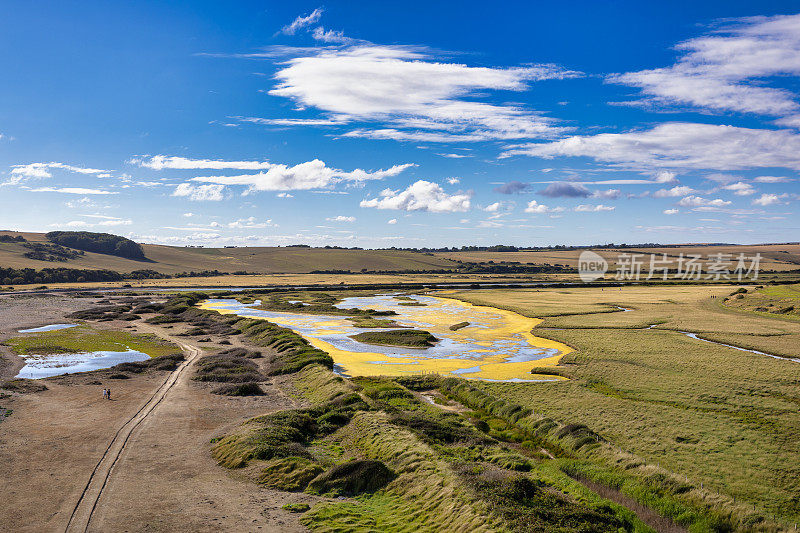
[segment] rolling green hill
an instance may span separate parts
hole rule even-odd
[[[354,250],[311,248],[277,247],[209,248],[192,248],[142,244],[147,261],[134,260],[110,255],[86,252],[81,256],[63,261],[45,261],[28,258],[23,255],[30,250],[21,243],[10,243],[0,242],[0,267],[41,269],[46,268],[106,269],[121,272],[149,269],[168,274],[192,271],[217,270],[224,272],[245,271],[255,273],[305,273],[322,270],[348,270],[357,272],[363,269],[388,271],[444,269],[454,267],[456,263],[448,259],[407,251],[375,250]],[[49,243],[44,233],[27,233],[0,231],[0,235],[23,236],[28,242]]]

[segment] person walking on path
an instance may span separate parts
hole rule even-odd
[[[108,393],[107,389],[104,388],[102,391],[103,399],[107,399],[108,397]]]
[[[107,399],[110,400],[111,400],[111,390],[109,387],[106,391]]]

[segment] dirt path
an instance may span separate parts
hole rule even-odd
[[[117,431],[106,450],[92,472],[86,485],[68,520],[65,532],[86,532],[89,528],[93,514],[97,506],[114,468],[128,444],[130,437],[137,428],[165,399],[169,391],[174,387],[182,373],[202,353],[200,349],[174,340],[179,345],[186,355],[186,360],[174,371],[167,378],[144,405]]]
[[[299,517],[281,508],[285,503],[315,502],[317,498],[302,494],[292,494],[260,488],[251,482],[240,479],[217,465],[209,455],[210,440],[238,426],[244,418],[292,407],[293,400],[282,389],[280,380],[274,379],[265,388],[266,396],[243,398],[210,395],[208,388],[191,381],[191,372],[181,372],[168,391],[167,399],[155,407],[131,436],[102,492],[86,531],[242,531],[307,531],[299,522]],[[139,324],[141,330],[157,334],[189,349],[200,351],[198,347],[189,345],[156,327]]]

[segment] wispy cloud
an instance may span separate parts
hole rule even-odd
[[[550,159],[561,156],[578,157],[588,157],[622,167],[640,170],[667,168],[730,170],[776,167],[800,170],[800,135],[788,130],[776,130],[756,129],[719,125],[671,122],[658,125],[649,130],[568,137],[554,142],[525,144],[508,149],[504,156],[525,155]]]
[[[321,8],[317,8],[307,15],[299,16],[290,23],[282,28],[280,32],[286,35],[294,35],[299,30],[305,28],[318,22],[324,10]]]
[[[592,205],[586,204],[577,205],[574,210],[577,212],[597,212],[612,211],[616,208],[612,206],[607,206],[602,204]]]
[[[127,163],[154,170],[162,170],[166,169],[181,170],[197,170],[201,169],[218,170],[234,169],[235,170],[258,170],[271,168],[276,165],[266,161],[236,161],[205,159],[196,159],[173,156],[156,155],[154,156],[142,156],[129,159]]]
[[[225,186],[214,184],[196,186],[189,183],[182,183],[177,185],[172,195],[176,197],[186,197],[192,201],[220,201],[224,198],[223,191]]]
[[[58,162],[50,162],[48,163],[32,163],[28,164],[12,165],[11,177],[5,184],[12,185],[17,184],[30,179],[46,179],[52,177],[51,169],[59,169],[74,173],[89,175],[97,175],[101,177],[109,177],[108,170],[89,168],[66,164]]]
[[[30,192],[50,192],[67,194],[90,195],[114,195],[119,193],[117,192],[96,189],[73,187],[64,187],[60,188],[50,187],[41,187],[39,188],[30,189]]]

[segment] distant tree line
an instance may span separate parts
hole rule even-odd
[[[0,235],[0,243],[11,243],[26,242],[26,239],[21,235],[14,236],[8,235]]]
[[[529,274],[552,273],[576,273],[577,269],[567,266],[546,264],[542,265],[500,263],[496,264],[491,263],[461,263],[457,268],[429,269],[376,270],[363,269],[356,271],[338,269],[318,270],[311,271],[312,274],[445,274],[449,273],[490,274]]]
[[[130,259],[141,260],[146,259],[141,245],[129,239],[119,236],[106,233],[102,233],[67,231],[54,231],[46,234],[47,239],[54,243],[81,250],[98,253],[117,256]]]
[[[48,268],[37,270],[30,268],[15,269],[13,268],[0,268],[0,282],[5,285],[10,285],[40,283],[96,282],[103,281],[120,281],[124,279],[123,275],[117,272],[106,270],[95,270],[64,268]]]
[[[148,269],[137,270],[126,274],[108,270],[99,270],[64,268],[46,268],[38,270],[31,268],[0,268],[0,285],[40,284],[55,283],[90,282],[177,278],[192,277],[207,277],[228,275],[232,273],[210,270],[185,272],[174,274],[166,274]],[[245,271],[239,271],[232,274],[242,275],[251,274]]]

